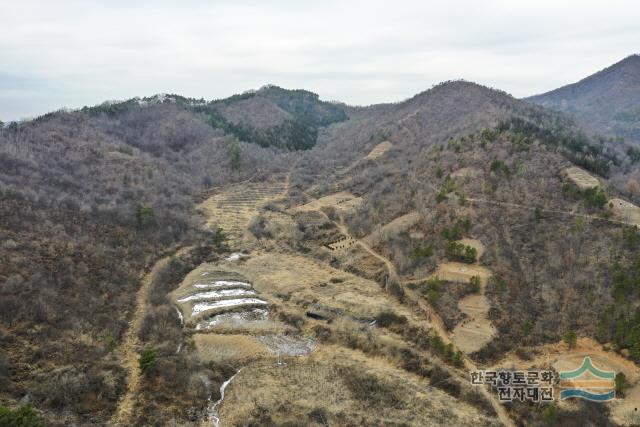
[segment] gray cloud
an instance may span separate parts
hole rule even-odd
[[[640,8],[635,1],[561,1],[516,2],[503,0],[473,1],[338,1],[310,2],[292,1],[134,1],[62,0],[54,2],[25,0],[20,2],[0,1],[0,119],[7,120],[37,115],[62,107],[80,107],[108,100],[170,92],[196,97],[220,98],[268,83],[313,90],[326,99],[338,99],[355,105],[402,100],[443,80],[461,78],[500,88],[519,97],[542,92],[579,79],[638,50],[640,43]]]

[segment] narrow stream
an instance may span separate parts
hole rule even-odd
[[[215,427],[220,427],[220,417],[217,409],[222,402],[223,402],[225,390],[226,388],[231,382],[244,368],[241,368],[232,376],[221,385],[220,390],[220,399],[213,404],[210,403],[207,410],[208,419],[212,422]]]
[[[180,325],[183,326],[184,324],[184,320],[183,315],[181,311],[178,307],[175,307],[178,317],[180,321]]]

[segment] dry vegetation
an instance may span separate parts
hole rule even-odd
[[[514,362],[516,353],[536,364],[561,363],[579,354],[559,347],[556,362],[543,353],[569,333],[600,340],[617,353],[601,350],[599,361],[629,373],[631,400],[638,394],[639,329],[640,233],[624,224],[632,209],[618,200],[639,201],[617,185],[633,163],[620,149],[580,136],[566,119],[493,90],[465,82],[449,82],[399,104],[354,108],[320,102],[313,93],[270,88],[207,104],[174,96],[165,102],[137,101],[107,105],[74,113],[58,113],[2,131],[0,150],[1,209],[0,318],[0,402],[13,407],[24,398],[35,405],[50,425],[103,423],[112,418],[124,425],[196,425],[203,423],[224,381],[243,368],[228,386],[226,398],[216,411],[228,425],[479,425],[506,424],[541,425],[549,421],[541,408],[524,405],[497,406],[493,396],[468,384],[468,368]],[[234,300],[242,290],[267,304],[234,307],[191,314],[197,302]],[[587,404],[559,406],[555,421],[607,419]],[[217,280],[244,281],[221,289],[233,291],[186,300]],[[134,305],[144,272],[165,255],[166,261],[159,264]],[[629,400],[611,408],[617,421],[629,416]],[[282,148],[311,150],[292,153]]]

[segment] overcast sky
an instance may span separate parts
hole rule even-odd
[[[402,0],[332,1],[248,1],[42,0],[0,0],[0,121],[30,117],[63,107],[74,108],[110,100],[169,93],[208,99],[224,97],[269,83],[289,88],[303,88],[319,93],[321,98],[361,105],[401,100],[444,80],[462,78],[504,90],[518,97],[540,93],[574,81],[640,51],[640,3],[634,1],[546,1],[451,1]]]

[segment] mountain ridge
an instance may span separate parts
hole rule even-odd
[[[620,61],[577,82],[569,84],[545,93],[525,98],[525,100],[545,107],[564,112],[572,116],[585,128],[595,133],[624,138],[636,143],[640,143],[640,55],[633,54]]]

